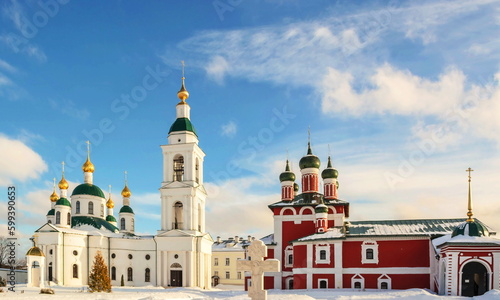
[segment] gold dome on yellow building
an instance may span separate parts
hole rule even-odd
[[[126,184],[121,193],[121,195],[125,198],[129,198],[131,196],[131,192],[127,185]]]

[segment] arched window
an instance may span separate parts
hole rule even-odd
[[[173,164],[173,170],[174,172],[173,181],[181,181],[183,180],[184,168],[184,159],[182,155],[177,155],[174,157]]]
[[[326,250],[321,250],[320,253],[320,260],[326,260]]]
[[[202,222],[203,224],[202,218],[203,214],[202,216],[202,209],[201,204],[198,204],[198,231],[202,232]]]
[[[116,267],[113,266],[111,269],[111,280],[116,280]]]
[[[52,223],[51,220],[48,220],[48,223],[51,224]]]
[[[72,268],[73,272],[73,278],[78,278],[78,266],[77,264],[73,264]]]
[[[75,214],[80,214],[80,201],[77,201],[76,204],[76,209]]]
[[[125,230],[125,218],[121,218],[120,223],[120,230]]]
[[[134,231],[134,218],[132,218],[131,221],[131,231]]]
[[[357,281],[354,283],[354,288],[357,289],[361,289],[361,282]]]
[[[145,282],[150,282],[150,270],[151,269],[147,268],[145,270]]]
[[[71,225],[71,215],[69,211],[67,214],[67,225]]]
[[[388,289],[388,283],[386,282],[382,282],[381,285],[381,289]]]
[[[133,271],[131,267],[130,266],[127,270],[127,281],[133,281]]]
[[[174,205],[174,220],[173,229],[183,229],[183,204],[180,202],[176,202]]]
[[[58,210],[56,213],[56,224],[60,224],[61,214]]]
[[[195,179],[196,183],[199,183],[199,177],[200,173],[199,166],[199,160],[200,159],[196,158],[195,169]]]
[[[101,204],[101,215],[100,213],[101,217],[104,217],[104,204]]]
[[[93,214],[94,212],[94,206],[92,201],[91,200],[88,204],[88,214]]]
[[[289,254],[288,257],[288,263],[289,265],[293,265],[293,254]]]

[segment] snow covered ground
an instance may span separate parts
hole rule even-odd
[[[40,288],[28,288],[24,285],[16,285],[16,293],[6,292],[0,293],[0,299],[69,299],[73,300],[86,299],[115,299],[134,300],[185,299],[221,299],[244,300],[248,299],[246,292],[240,290],[242,288],[229,289],[233,287],[222,287],[222,289],[203,290],[194,288],[174,288],[166,289],[154,287],[137,288],[115,287],[112,293],[94,293],[82,292],[82,289],[63,287],[54,287],[55,295],[49,295],[39,294]],[[374,291],[355,291],[347,289],[337,289],[333,290],[293,290],[295,291],[272,290],[268,291],[268,300],[309,300],[313,299],[334,300],[357,300],[372,299],[383,300],[387,299],[410,300],[445,299],[449,300],[462,299],[468,299],[487,300],[500,299],[500,290],[493,290],[481,296],[471,298],[463,297],[452,297],[438,296],[424,290],[418,289],[414,289],[399,291],[388,291],[384,292]]]

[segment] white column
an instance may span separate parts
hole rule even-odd
[[[307,244],[307,251],[306,249],[307,257],[307,263],[306,282],[306,287],[307,289],[311,289],[313,288],[312,281],[312,275],[310,271],[308,270],[311,270],[313,266],[313,245],[311,244]]]
[[[342,268],[343,270],[342,261],[342,244],[343,243],[339,242],[333,244],[334,265],[335,275],[335,288],[343,288],[343,279]]]

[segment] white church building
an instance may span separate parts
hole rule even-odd
[[[57,195],[54,183],[54,191],[50,197],[51,207],[47,214],[47,222],[34,232],[34,245],[27,253],[28,277],[28,286],[46,286],[52,283],[65,286],[82,286],[88,284],[89,275],[96,253],[100,251],[108,267],[112,286],[147,286],[145,285],[209,288],[211,283],[211,249],[213,241],[210,235],[205,232],[205,210],[206,192],[203,185],[203,162],[205,154],[199,146],[196,132],[190,120],[190,108],[186,101],[190,94],[185,88],[183,76],[181,89],[177,94],[180,100],[176,107],[176,119],[169,130],[168,144],[161,146],[163,157],[163,180],[160,187],[161,207],[161,228],[155,236],[136,235],[134,231],[135,216],[133,208],[133,196],[126,182],[121,194],[123,204],[116,216],[113,211],[115,205],[110,195],[107,200],[102,190],[94,182],[93,177],[95,168],[90,159],[90,149],[83,167],[83,183],[74,188],[72,194],[68,195],[68,183],[64,177],[64,169],[59,183],[60,195]]]

